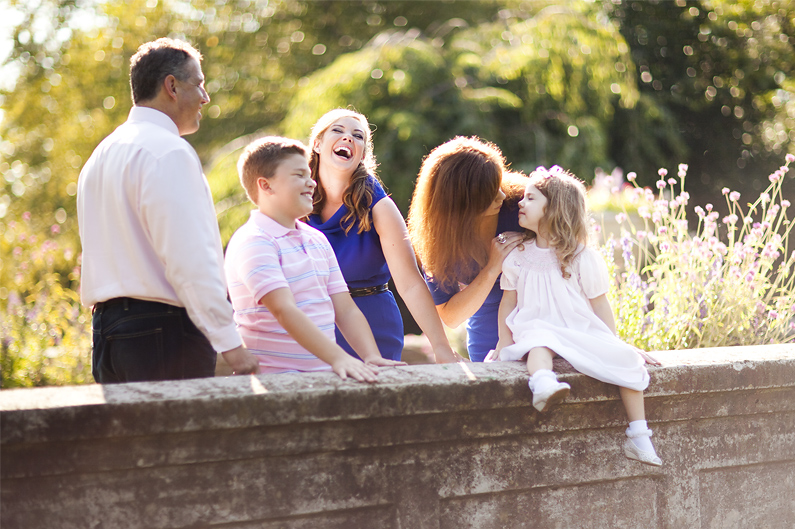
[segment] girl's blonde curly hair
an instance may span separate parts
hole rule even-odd
[[[586,189],[584,183],[573,174],[554,165],[550,170],[540,166],[529,175],[528,185],[534,186],[547,200],[540,226],[545,232],[551,246],[554,247],[561,266],[561,271],[565,279],[570,277],[569,267],[578,252],[579,245],[587,245],[589,234],[588,210],[586,204]],[[528,230],[526,234],[526,240],[535,239],[536,234]]]

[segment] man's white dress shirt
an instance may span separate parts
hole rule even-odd
[[[133,106],[127,121],[101,142],[83,168],[78,181],[77,206],[79,229],[83,248],[81,294],[82,303],[88,307],[119,296],[160,302],[186,308],[190,318],[220,353],[243,345],[234,325],[223,270],[223,251],[211,194],[197,154],[187,141],[180,137],[176,124],[166,114],[148,107]]]

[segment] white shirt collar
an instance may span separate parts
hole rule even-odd
[[[179,129],[172,119],[166,114],[160,111],[150,107],[138,106],[133,106],[130,111],[128,118],[128,121],[137,122],[148,122],[161,127],[179,136]]]

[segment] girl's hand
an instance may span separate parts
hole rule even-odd
[[[511,251],[524,241],[524,234],[516,232],[504,232],[492,239],[489,255],[489,259],[486,267],[491,269],[499,274],[502,269],[502,265],[504,260]]]
[[[377,368],[370,366],[346,353],[332,364],[332,370],[344,380],[349,376],[360,382],[374,383],[377,379]]]
[[[384,358],[380,356],[366,359],[365,364],[369,366],[377,366],[386,367],[399,366],[403,366],[407,365],[406,362],[400,361],[396,361],[389,359]]]
[[[651,365],[658,366],[662,366],[661,362],[646,352],[640,349],[636,348],[636,350],[640,356],[644,359],[645,362]]]
[[[452,349],[448,344],[447,345],[434,348],[434,352],[437,364],[450,363],[454,363],[468,360],[464,358]]]
[[[499,353],[500,349],[496,349],[490,350],[486,357],[485,356],[484,362],[492,362],[499,361],[500,357]]]

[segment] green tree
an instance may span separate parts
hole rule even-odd
[[[605,2],[606,8],[612,18],[618,22],[639,70],[641,93],[655,102],[677,125],[677,134],[690,150],[685,160],[703,188],[714,190],[726,186],[737,188],[752,188],[757,192],[768,183],[763,179],[747,179],[746,173],[764,175],[779,165],[781,157],[795,140],[795,12],[791,1],[763,0],[683,0],[652,2],[631,0],[617,3]],[[637,116],[622,115],[622,122],[628,119],[634,126],[626,128],[617,123],[614,129],[616,159],[627,158],[631,153],[621,153],[622,146],[631,145],[641,123],[636,124]]]

